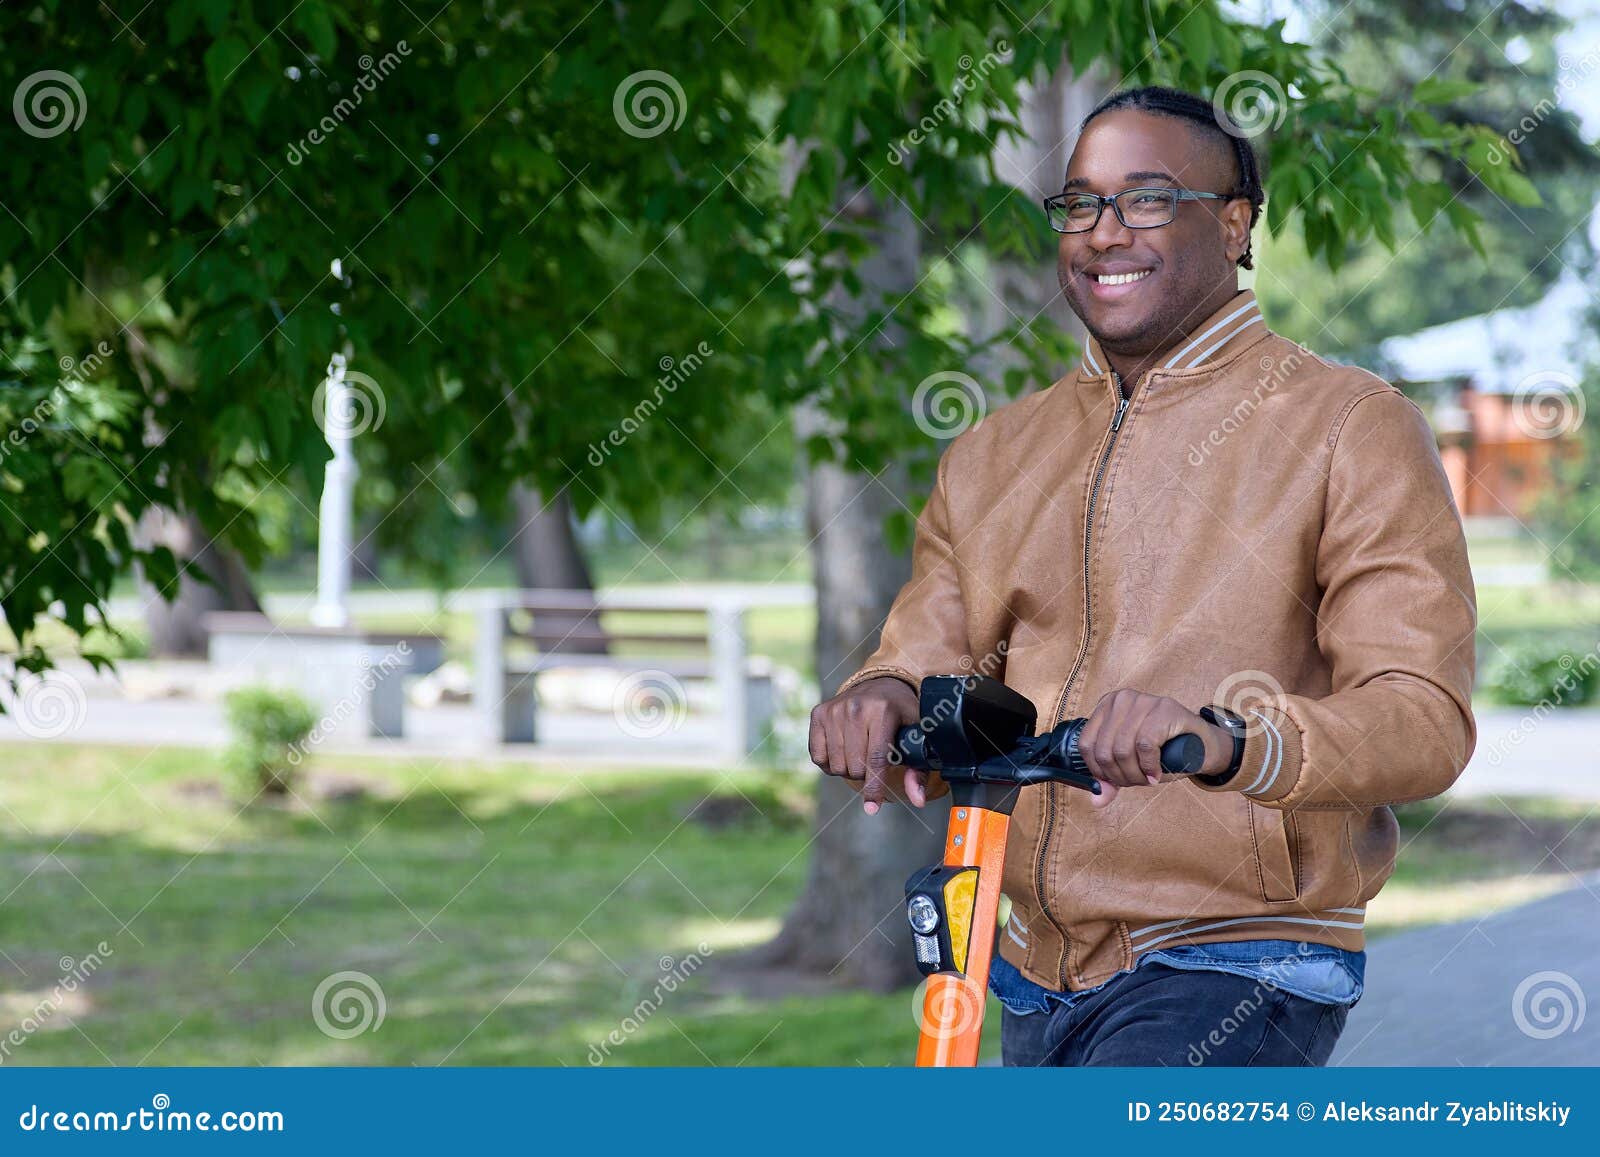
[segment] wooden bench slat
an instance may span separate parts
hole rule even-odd
[[[588,592],[546,592],[524,597],[513,594],[498,601],[497,606],[506,611],[546,611],[551,612],[598,611],[602,613],[637,614],[667,614],[705,616],[708,608],[691,606],[664,604],[637,604],[630,602],[619,604],[596,598]]]
[[[699,660],[680,657],[590,655],[580,653],[540,655],[524,660],[511,659],[504,665],[507,678],[524,677],[562,668],[621,669],[640,671],[663,671],[670,675],[688,678],[710,678],[713,668],[710,660]]]
[[[703,647],[709,644],[705,633],[670,633],[583,631],[567,632],[558,630],[542,631],[536,629],[528,631],[507,630],[507,639],[526,641],[541,645],[549,644],[602,642],[630,644],[671,645],[695,645]]]

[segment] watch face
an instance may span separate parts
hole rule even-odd
[[[1241,732],[1247,730],[1248,725],[1246,720],[1240,715],[1224,707],[1210,706],[1202,713],[1209,716],[1209,721],[1230,731]]]

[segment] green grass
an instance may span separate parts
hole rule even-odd
[[[773,933],[804,878],[808,795],[789,777],[659,772],[562,774],[525,768],[330,761],[311,788],[357,784],[365,790],[342,803],[305,792],[305,802],[240,809],[213,789],[211,758],[196,752],[51,747],[11,748],[0,782],[0,831],[5,865],[0,907],[0,1024],[18,1025],[60,980],[62,956],[82,960],[103,940],[112,950],[89,982],[4,1059],[20,1064],[565,1064],[581,1066],[661,980],[663,957],[681,963],[707,946],[701,967],[608,1056],[613,1064],[880,1064],[905,1061],[915,1040],[909,992],[885,998],[854,993],[760,1001],[717,990],[718,965]],[[368,973],[382,986],[388,1011],[381,1028],[347,1040],[326,1037],[311,1018],[312,993],[325,977],[345,969]],[[686,815],[707,796],[740,810],[737,822],[714,829]]]
[[[518,766],[321,760],[300,802],[239,808],[216,788],[213,758],[201,752],[43,746],[11,747],[0,780],[0,1026],[8,1031],[51,997],[67,956],[81,962],[103,940],[111,950],[85,986],[61,999],[40,1030],[7,1047],[3,1064],[588,1064],[613,1030],[624,1036],[603,1058],[609,1064],[904,1064],[915,1040],[911,990],[884,996],[830,990],[757,999],[729,980],[737,951],[771,936],[804,880],[810,784],[777,774],[650,771],[565,773]],[[1371,911],[1374,936],[1519,901],[1571,883],[1549,848],[1572,870],[1600,865],[1600,825],[1583,805],[1535,801],[1512,810],[1490,802],[1406,807],[1401,865]],[[363,971],[383,988],[387,1012],[380,1028],[342,1041],[323,1034],[311,1015],[313,991],[338,971]],[[625,1022],[671,970],[700,955],[701,964],[632,1032]],[[689,816],[709,796],[721,820]]]

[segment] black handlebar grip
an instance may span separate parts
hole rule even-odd
[[[888,753],[889,762],[896,764],[901,764],[914,769],[926,769],[928,758],[926,736],[918,726],[913,725],[900,728],[896,734],[895,740]]]
[[[1205,755],[1204,743],[1197,734],[1186,732],[1174,737],[1163,744],[1160,754],[1162,768],[1170,774],[1191,774],[1199,772],[1204,765]]]

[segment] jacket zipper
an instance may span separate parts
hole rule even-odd
[[[1119,400],[1109,431],[1108,440],[1097,465],[1087,504],[1084,537],[1084,632],[1079,651],[1062,689],[1052,725],[1061,721],[1069,692],[1086,661],[1092,627],[1092,602],[1090,578],[1090,565],[1093,525],[1099,491],[1131,398],[1122,395],[1120,375],[1113,371],[1112,375],[1118,389]],[[1042,835],[1035,866],[1035,892],[1039,899],[1041,912],[1062,937],[1063,948],[1058,969],[1058,982],[1064,990],[1067,986],[1066,932],[1050,909],[1044,879],[1050,841],[1052,836],[1058,784],[1047,782]]]

